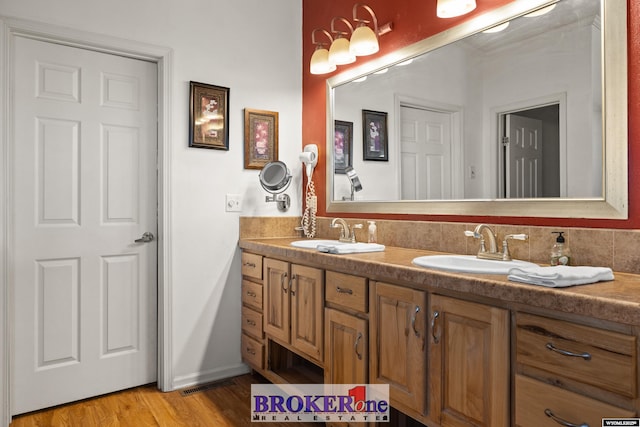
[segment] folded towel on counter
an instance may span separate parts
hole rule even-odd
[[[384,251],[385,247],[384,245],[372,243],[344,243],[346,244],[332,245],[318,245],[317,248],[318,251],[327,253],[336,254],[349,254],[356,253],[375,252]]]
[[[508,271],[508,280],[519,282],[550,287],[562,287],[593,283],[600,281],[607,281],[614,280],[612,269],[605,267],[573,266],[552,266],[548,267],[513,268]]]

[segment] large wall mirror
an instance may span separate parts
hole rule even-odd
[[[606,218],[627,219],[627,34],[626,1],[611,0],[516,1],[405,48],[346,71],[327,80],[327,212]],[[353,177],[357,175],[362,189],[354,192]]]

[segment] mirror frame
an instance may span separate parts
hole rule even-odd
[[[601,0],[602,17],[603,115],[603,198],[584,198],[490,199],[399,201],[345,201],[333,200],[334,176],[333,152],[334,120],[334,88],[368,74],[396,64],[451,43],[498,24],[525,14],[531,11],[557,2],[558,0],[532,0],[525,2],[514,2],[481,15],[452,28],[358,66],[349,69],[327,80],[327,100],[326,211],[333,213],[354,213],[483,216],[613,219],[628,219],[628,159],[627,2],[616,0]]]

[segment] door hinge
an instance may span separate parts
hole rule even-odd
[[[502,136],[502,141],[501,141],[503,146],[507,146],[508,145],[510,141],[508,136],[504,136],[503,138]]]

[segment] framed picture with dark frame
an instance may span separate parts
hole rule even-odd
[[[362,110],[363,118],[362,126],[363,128],[363,160],[388,161],[388,141],[387,118],[387,113],[368,110]]]
[[[229,88],[190,81],[189,136],[189,146],[192,147],[225,150],[229,150]]]
[[[244,138],[245,142],[244,159],[244,169],[262,169],[267,163],[278,160],[278,112],[251,109],[245,108],[244,113]]]
[[[353,123],[345,121],[335,120],[334,127],[334,148],[333,152],[334,166],[334,173],[339,174],[345,174],[347,168],[352,166],[353,138]]]

